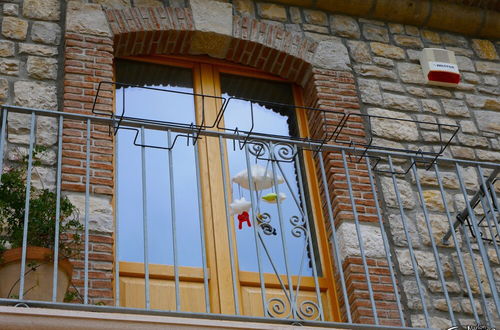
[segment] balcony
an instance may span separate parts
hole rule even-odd
[[[21,189],[17,186],[18,209],[2,204],[2,244],[18,252],[5,252],[3,263],[15,276],[2,293],[0,313],[8,326],[41,324],[49,328],[87,328],[94,324],[114,326],[266,328],[301,326],[359,329],[443,328],[458,325],[484,324],[490,327],[500,324],[500,205],[499,164],[449,159],[441,156],[452,137],[452,127],[416,122],[410,125],[432,126],[438,139],[434,149],[388,148],[376,144],[378,129],[392,119],[378,115],[362,116],[318,112],[304,108],[307,118],[321,116],[337,124],[327,138],[291,138],[284,135],[270,135],[250,129],[229,129],[220,125],[179,123],[99,114],[88,115],[3,106],[0,136],[0,147],[3,193],[8,195],[6,177],[21,166]],[[350,121],[367,125],[370,135],[360,140],[349,138]],[[36,262],[31,241],[49,248]],[[6,227],[7,220],[15,221],[15,244]],[[221,116],[235,101],[220,100]],[[157,158],[163,160],[160,170],[150,164]],[[62,278],[67,269],[73,269],[67,284]],[[120,153],[123,145],[137,153]],[[203,104],[211,97],[197,95]],[[46,236],[37,231],[42,222]],[[37,296],[39,286],[47,295]],[[69,155],[79,163],[68,162]],[[162,221],[153,220],[158,213]]]

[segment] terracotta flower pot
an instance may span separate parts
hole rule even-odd
[[[26,268],[24,278],[24,299],[31,300],[39,300],[48,301],[52,299],[53,259],[54,252],[51,249],[39,247],[27,247]],[[0,270],[0,297],[7,298],[17,298],[19,294],[19,284],[22,253],[22,248],[17,248],[5,251],[1,257]],[[57,299],[58,303],[63,301],[71,280],[73,268],[70,262],[65,259],[60,259],[58,265],[58,278]]]

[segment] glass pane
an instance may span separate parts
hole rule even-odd
[[[176,220],[177,247],[180,266],[201,266],[201,253],[195,160],[192,144],[187,146],[185,138],[180,137],[172,150],[173,167],[169,167],[169,152],[164,149],[169,145],[166,131],[145,130],[145,144],[159,148],[145,148],[146,167],[142,169],[141,148],[133,143],[138,133],[136,144],[141,144],[140,133],[123,127],[117,133],[118,145],[118,189],[117,194],[119,225],[119,261],[144,262],[142,172],[146,173],[147,213],[149,262],[157,264],[173,264],[173,260],[171,200],[169,174],[173,173]],[[116,87],[116,111],[118,115],[125,109],[125,116],[151,120],[189,124],[195,121],[194,103],[192,95],[182,93],[193,93],[192,70],[138,62],[119,60],[116,65],[117,81],[141,87]],[[176,134],[171,133],[171,140],[175,140]]]
[[[254,197],[257,216],[261,218],[263,223],[269,221],[267,225],[261,225],[257,230],[263,242],[260,247],[262,258],[261,263],[264,272],[274,273],[274,269],[281,274],[286,274],[285,257],[286,252],[290,274],[312,275],[311,255],[307,238],[307,215],[299,191],[298,164],[293,160],[275,162],[274,173],[272,164],[266,156],[258,157],[250,153],[250,162],[252,177],[258,178],[254,185]],[[221,86],[224,97],[229,97],[260,100],[255,102],[241,99],[230,99],[224,118],[225,128],[249,131],[253,126],[253,132],[293,137],[297,137],[297,129],[294,109],[290,106],[293,102],[292,89],[289,84],[285,84],[229,75],[221,75]],[[251,219],[253,209],[244,207],[246,202],[251,202],[250,190],[248,184],[247,166],[244,147],[241,151],[237,142],[234,146],[232,141],[227,141],[227,148],[232,191],[233,220],[235,221],[239,264],[241,271],[259,271],[253,228],[247,226],[250,222],[245,221],[244,208]],[[280,219],[276,197],[278,192],[281,199],[281,217]],[[278,182],[277,187],[273,183],[274,176]],[[265,153],[269,152],[267,145]]]

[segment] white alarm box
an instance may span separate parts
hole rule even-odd
[[[441,86],[452,87],[457,86],[460,81],[460,74],[454,52],[447,50],[435,48],[423,48],[420,58],[420,61],[425,79],[428,84]]]

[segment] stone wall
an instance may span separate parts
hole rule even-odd
[[[0,68],[0,103],[5,104],[47,110],[61,110],[63,96],[62,89],[64,41],[62,37],[65,26],[65,2],[57,0],[26,0],[24,1],[3,1],[1,5]],[[103,199],[98,196],[93,196],[91,201],[90,234],[90,250],[89,287],[90,303],[112,303],[111,280],[113,241],[109,236],[113,230],[110,199]],[[33,185],[37,188],[47,188],[54,191],[56,182],[58,119],[41,115],[36,118],[34,145],[48,148],[43,155],[41,165],[36,167],[33,172]],[[11,161],[16,161],[28,152],[31,115],[10,112],[7,119],[7,135],[4,158],[4,165],[8,167]],[[81,302],[83,294],[83,253],[73,260],[74,269],[72,290],[79,292],[73,302]],[[63,191],[78,209],[79,219],[82,223],[85,215],[84,195],[71,191]],[[66,122],[63,129],[67,132],[71,129]]]

